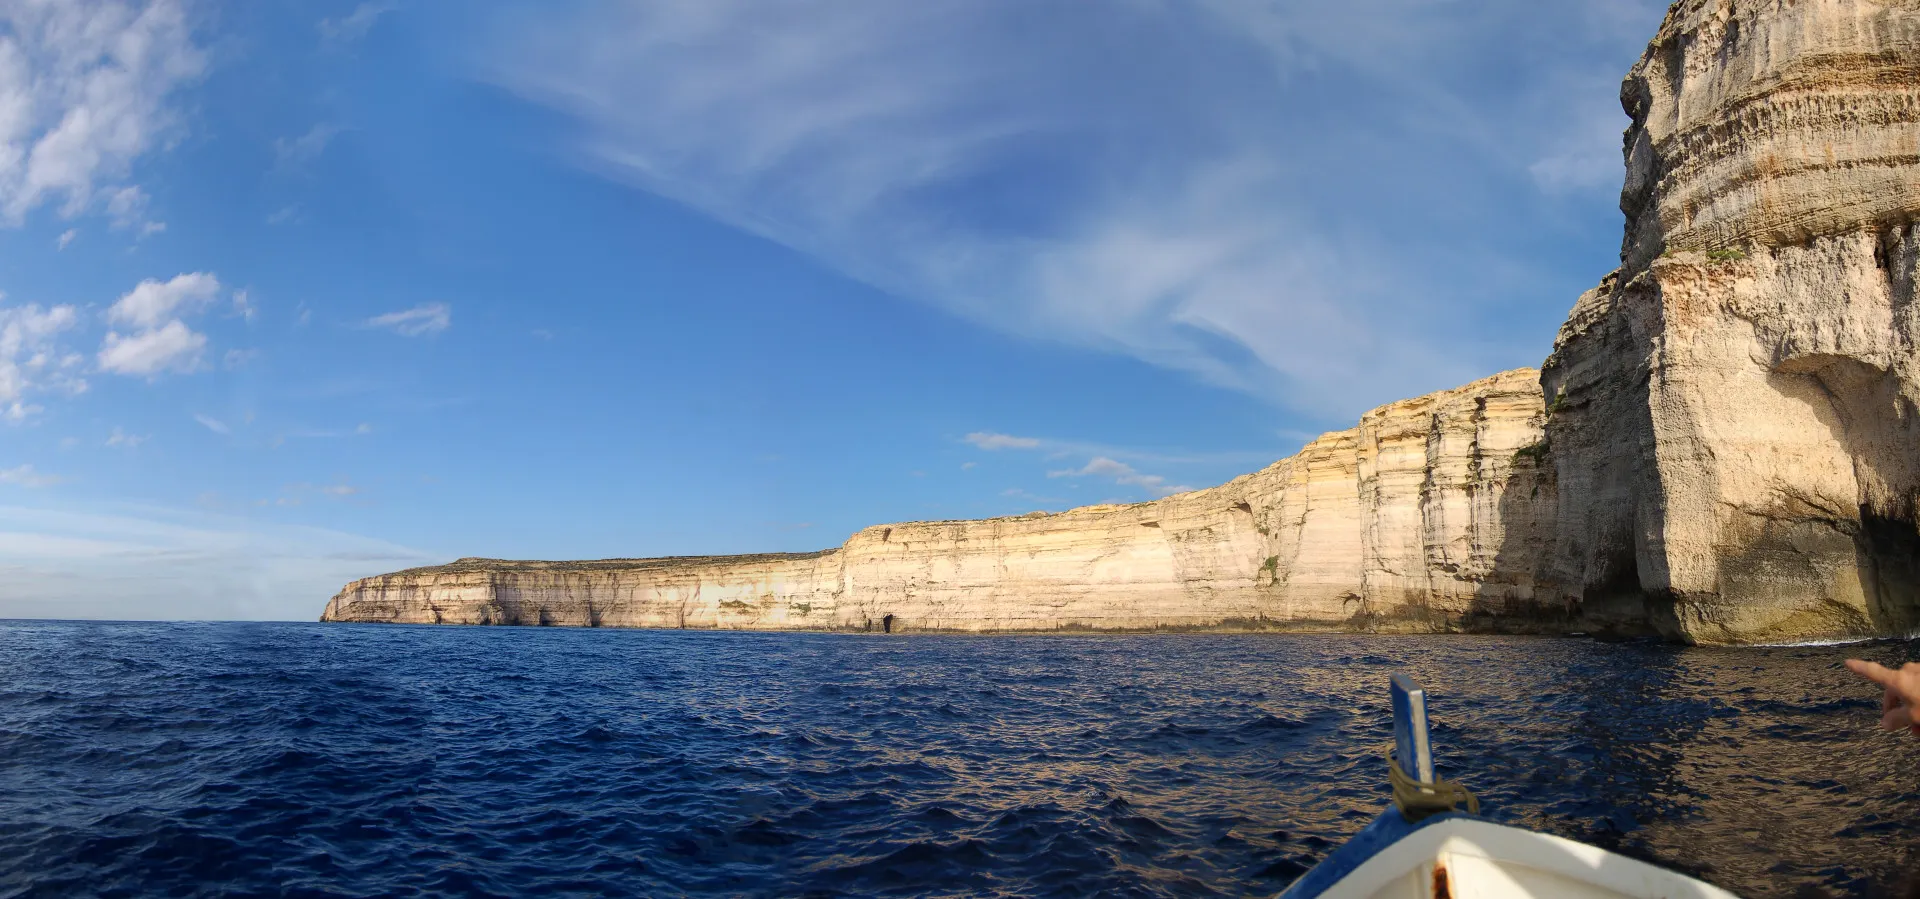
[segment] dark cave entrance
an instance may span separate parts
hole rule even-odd
[[[894,616],[889,614],[882,617],[883,633],[891,634],[894,620]]]

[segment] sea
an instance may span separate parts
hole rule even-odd
[[[1404,671],[1427,685],[1439,770],[1477,792],[1488,815],[1671,866],[1747,896],[1906,896],[1920,868],[1920,740],[1878,729],[1878,693],[1839,666],[1851,654],[1895,664],[1917,657],[1912,642],[1724,649],[1581,639],[1367,635],[889,636],[331,624],[0,621],[0,896],[1244,896],[1277,894],[1387,804],[1388,675]]]

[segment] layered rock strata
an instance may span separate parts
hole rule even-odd
[[[1739,642],[1907,633],[1915,627],[1920,565],[1915,506],[1920,489],[1920,369],[1914,348],[1920,322],[1914,289],[1920,236],[1920,3],[1908,0],[1682,0],[1623,84],[1622,101],[1633,121],[1626,135],[1627,177],[1620,204],[1628,219],[1620,269],[1579,300],[1542,369],[1553,414],[1547,429],[1562,491],[1555,540],[1535,574],[1543,592],[1595,616],[1645,621],[1670,635],[1696,641]]]
[[[473,560],[354,581],[327,606],[326,620],[612,625],[672,627],[985,631],[1266,628],[1575,629],[1657,634],[1699,642],[1749,642],[1908,633],[1920,626],[1920,370],[1920,0],[1679,0],[1621,88],[1627,114],[1621,267],[1577,301],[1540,373],[1518,371],[1372,411],[1354,429],[1321,436],[1296,456],[1221,486],[1148,503],[981,521],[908,523],[864,529],[838,549],[811,555],[560,563]]]
[[[892,524],[864,529],[836,549],[814,554],[567,562],[523,562],[474,559],[363,579],[350,584],[328,604],[323,620],[701,628],[983,632],[1008,631],[1404,627],[1439,628],[1506,615],[1529,600],[1533,557],[1511,548],[1542,545],[1552,518],[1552,476],[1537,465],[1543,415],[1536,371],[1521,370],[1371,411],[1355,429],[1323,435],[1293,457],[1223,485],[1141,504],[1096,506],[1010,518]]]

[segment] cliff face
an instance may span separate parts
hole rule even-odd
[[[1552,477],[1538,466],[1542,415],[1536,371],[1520,370],[1372,411],[1353,429],[1321,436],[1296,456],[1218,487],[1139,504],[976,521],[915,522],[866,528],[835,550],[814,554],[555,563],[471,559],[355,581],[329,603],[323,620],[660,627],[937,631],[1107,630],[1391,627],[1439,629],[1472,620],[1499,620],[1527,607],[1534,556],[1514,546],[1537,546],[1552,518]]]
[[[1629,115],[1622,268],[1578,302],[1544,367],[1543,385],[1555,411],[1547,428],[1563,492],[1555,543],[1536,573],[1545,593],[1594,615],[1639,616],[1675,637],[1726,642],[1908,632],[1919,622],[1920,548],[1914,508],[1920,485],[1920,370],[1914,348],[1920,320],[1914,289],[1920,234],[1920,4],[1910,0],[1686,0],[1676,5],[1622,90]]]
[[[1621,89],[1626,112],[1623,266],[1577,301],[1540,374],[1521,370],[1369,412],[1356,428],[1323,436],[1291,458],[1222,486],[1145,503],[985,521],[910,523],[864,529],[839,549],[813,555],[557,563],[468,560],[352,582],[327,606],[326,620],[756,628],[986,631],[1200,628],[1578,629],[1660,633],[1695,642],[1743,642],[1910,632],[1920,625],[1920,303],[1920,0],[1679,0]]]

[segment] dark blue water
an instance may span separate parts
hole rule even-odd
[[[0,896],[134,895],[1248,895],[1278,891],[1376,813],[1385,800],[1386,674],[1406,669],[1430,686],[1443,771],[1474,786],[1495,816],[1671,864],[1751,896],[1894,894],[1920,862],[1920,745],[1877,730],[1875,694],[1836,665],[1848,652],[1904,661],[1910,645],[1720,650],[1540,639],[1309,636],[877,637],[337,625],[0,622]]]

